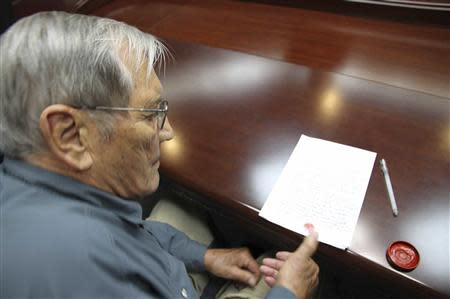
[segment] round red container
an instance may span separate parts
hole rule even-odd
[[[415,247],[409,243],[404,241],[396,241],[391,244],[388,248],[386,254],[387,260],[391,266],[398,270],[407,272],[414,270],[418,266],[420,259],[419,253]]]

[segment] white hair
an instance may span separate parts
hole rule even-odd
[[[5,156],[22,158],[29,154],[45,148],[44,142],[39,129],[40,114],[47,106],[58,103],[78,107],[113,106],[127,106],[130,94],[133,88],[133,75],[142,67],[147,67],[147,76],[151,75],[154,65],[164,60],[165,46],[154,37],[124,23],[104,18],[60,12],[44,12],[30,16],[19,21],[0,37],[0,150]],[[96,115],[99,128],[105,135],[112,126],[113,116],[107,112],[92,113]],[[123,62],[128,59],[133,59],[133,69],[128,69]]]

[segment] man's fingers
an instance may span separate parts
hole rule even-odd
[[[280,251],[276,253],[276,258],[281,260],[286,261],[292,253],[287,251]]]
[[[283,266],[284,263],[285,262],[280,260],[272,258],[264,258],[262,262],[262,264],[275,269],[278,270]]]
[[[233,267],[231,270],[232,279],[249,285],[253,287],[254,286],[255,286],[257,282],[259,277],[251,272],[242,269],[238,267]],[[258,272],[259,274],[259,269]]]
[[[264,280],[268,286],[269,285],[270,287],[274,287],[276,283],[276,279],[270,276],[266,276],[265,275]]]
[[[296,255],[299,255],[305,257],[311,257],[315,252],[318,246],[318,235],[314,230],[310,235],[306,237],[298,248],[295,252]]]
[[[278,273],[279,272],[271,267],[267,267],[269,266],[261,265],[260,268],[261,273],[265,276],[271,276],[275,278]]]
[[[259,266],[255,259],[250,255],[248,259],[247,260],[245,267],[251,272],[257,276],[258,279],[260,274],[259,270]]]

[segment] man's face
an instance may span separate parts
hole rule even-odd
[[[108,141],[98,141],[94,150],[94,163],[97,173],[103,178],[101,184],[117,195],[127,198],[138,198],[155,191],[159,184],[159,173],[160,143],[172,139],[173,131],[167,118],[163,129],[159,128],[156,114],[139,112],[123,112],[113,131],[112,138]],[[158,104],[161,100],[162,85],[154,72],[150,79],[146,80],[146,72],[142,71],[135,80],[135,87],[131,95],[128,107],[139,108],[158,108]]]

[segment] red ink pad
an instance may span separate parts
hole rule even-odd
[[[388,248],[386,254],[387,260],[391,266],[400,271],[408,272],[414,270],[418,266],[420,259],[419,253],[415,247],[409,243],[404,241],[396,241],[391,244]]]

